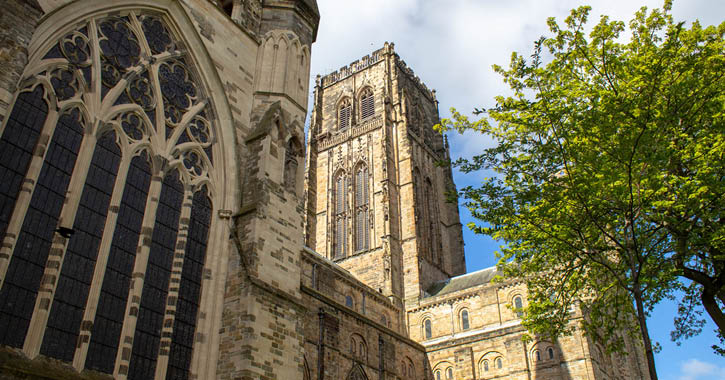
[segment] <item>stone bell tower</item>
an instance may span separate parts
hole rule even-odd
[[[450,153],[447,141],[432,128],[439,120],[435,91],[429,90],[395,52],[393,43],[386,43],[383,48],[328,75],[317,78],[311,123],[308,139],[306,179],[306,244],[346,269],[363,282],[399,303],[415,301],[431,284],[465,272],[462,235],[457,204],[445,202],[447,191],[455,190],[450,166],[438,167],[437,162],[449,160]]]

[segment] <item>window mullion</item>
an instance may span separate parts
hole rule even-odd
[[[40,350],[47,323],[54,297],[70,237],[63,236],[56,230],[48,258],[48,263],[45,268],[35,305],[24,346],[24,352],[31,358],[37,356]],[[83,137],[72,173],[65,200],[58,221],[58,227],[73,231],[75,217],[96,144],[96,137],[86,133]]]
[[[131,353],[143,288],[144,278],[148,264],[151,246],[152,234],[156,219],[156,212],[158,208],[162,185],[162,173],[152,167],[153,174],[147,197],[146,205],[141,229],[142,233],[139,237],[139,245],[135,259],[133,272],[126,303],[123,326],[120,337],[120,344],[116,356],[113,374],[115,378],[126,378],[130,361]]]
[[[156,364],[155,379],[165,379],[169,362],[169,353],[172,341],[174,320],[179,297],[179,288],[186,249],[191,213],[193,198],[193,194],[191,186],[187,185],[185,188],[179,221],[177,237],[175,247],[171,274],[167,293],[165,309],[158,354]]]
[[[6,230],[5,236],[0,247],[0,288],[2,288],[13,252],[21,229],[36,185],[40,174],[54,128],[57,123],[59,115],[55,108],[50,106],[48,115],[42,129],[33,153],[27,172],[16,201],[12,216]]]
[[[80,371],[84,368],[92,332],[92,329],[84,330],[83,325],[91,326],[95,320],[98,303],[109,258],[111,246],[118,217],[118,211],[120,207],[126,183],[129,168],[132,157],[131,152],[126,151],[122,153],[122,158],[114,186],[113,194],[109,203],[109,212],[106,219],[103,231],[104,233],[100,245],[93,276],[84,312],[83,320],[79,337],[79,342],[73,360],[73,366],[76,370]]]

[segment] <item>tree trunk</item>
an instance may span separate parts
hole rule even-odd
[[[704,287],[703,291],[701,295],[701,299],[704,307],[711,318],[716,324],[723,335],[725,336],[725,316],[722,311],[719,307],[716,301],[715,296],[711,290]]]
[[[639,323],[640,331],[642,335],[646,356],[650,379],[651,380],[657,380],[658,378],[656,371],[654,358],[654,354],[650,337],[648,331],[646,318],[646,314],[642,300],[642,294],[639,286],[635,286],[634,296],[637,309],[637,318]]]

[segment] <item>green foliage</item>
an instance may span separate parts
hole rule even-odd
[[[640,331],[649,356],[652,350],[645,321],[653,306],[666,297],[686,294],[673,338],[685,338],[699,332],[702,325],[698,312],[703,306],[720,328],[725,284],[725,224],[721,218],[725,188],[725,46],[723,39],[725,24],[703,28],[696,21],[689,29],[682,23],[675,23],[670,15],[671,1],[666,2],[663,10],[641,8],[629,25],[603,17],[588,35],[584,30],[590,7],[573,10],[562,27],[552,18],[547,21],[552,37],[537,40],[531,60],[513,52],[509,69],[493,66],[512,90],[512,95],[496,97],[497,107],[478,111],[482,118],[472,121],[456,111],[441,123],[440,130],[475,130],[492,138],[497,144],[470,159],[460,159],[455,164],[464,172],[491,170],[497,173],[477,186],[460,190],[473,216],[483,222],[471,229],[505,242],[498,264],[507,275],[524,277],[531,292],[524,322],[532,334],[554,337],[568,332],[571,305],[578,305],[585,313],[584,328],[611,351],[623,349],[620,331]],[[706,292],[714,300],[715,310],[705,301]]]

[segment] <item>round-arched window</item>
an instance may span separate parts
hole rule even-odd
[[[520,296],[516,296],[515,298],[514,296],[514,308],[516,313],[519,318],[523,317],[523,312],[522,310],[523,306],[523,302],[521,297]]]
[[[460,314],[461,319],[460,321],[461,329],[463,330],[467,330],[470,328],[469,321],[469,314],[467,309],[463,309]]]
[[[431,339],[432,335],[432,328],[430,319],[426,319],[424,322],[424,335],[426,339]]]

